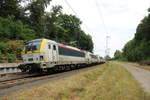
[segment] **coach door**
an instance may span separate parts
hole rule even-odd
[[[52,58],[53,62],[57,62],[58,57],[57,54],[58,56],[57,50],[58,52],[58,49],[56,45],[52,45]]]

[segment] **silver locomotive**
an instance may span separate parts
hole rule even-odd
[[[34,39],[36,40],[29,41],[25,46],[25,48],[23,52],[21,52],[22,57],[23,61],[23,62],[19,67],[23,72],[34,71],[47,71],[52,69],[64,69],[70,67],[75,67],[88,65],[102,63],[102,59],[98,56],[93,54],[90,52],[81,50],[77,48],[62,44],[56,42],[48,39]]]

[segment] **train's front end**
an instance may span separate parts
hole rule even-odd
[[[19,67],[23,72],[26,72],[33,71],[31,72],[40,71],[42,66],[45,61],[44,60],[44,52],[46,43],[46,39],[36,39],[31,41],[30,41],[27,43],[26,44],[24,49],[22,53],[21,53],[23,61],[23,65],[22,63]]]

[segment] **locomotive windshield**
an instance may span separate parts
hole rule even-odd
[[[25,51],[29,51],[38,50],[40,49],[41,42],[37,41],[39,42],[31,42],[27,43],[25,47]]]

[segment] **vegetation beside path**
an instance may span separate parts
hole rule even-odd
[[[127,70],[113,62],[111,62],[100,66],[100,67],[87,71],[88,72],[83,72],[77,75],[66,78],[48,83],[42,85],[37,87],[38,86],[32,87],[34,88],[22,90],[12,94],[3,97],[0,99],[9,100],[36,100],[85,100],[150,100],[150,95],[143,91],[143,90],[140,85]]]
[[[147,70],[149,70],[150,72],[150,65],[141,65],[137,63],[129,62],[124,62],[122,63],[126,63],[135,67],[141,68]]]
[[[126,43],[121,51],[120,50],[116,50],[116,52],[114,54],[114,59],[117,60],[122,61],[126,61],[135,62],[144,63],[148,65],[150,65],[150,51],[149,53],[150,49],[150,9],[149,7],[147,16],[145,16],[137,26],[134,38]]]

